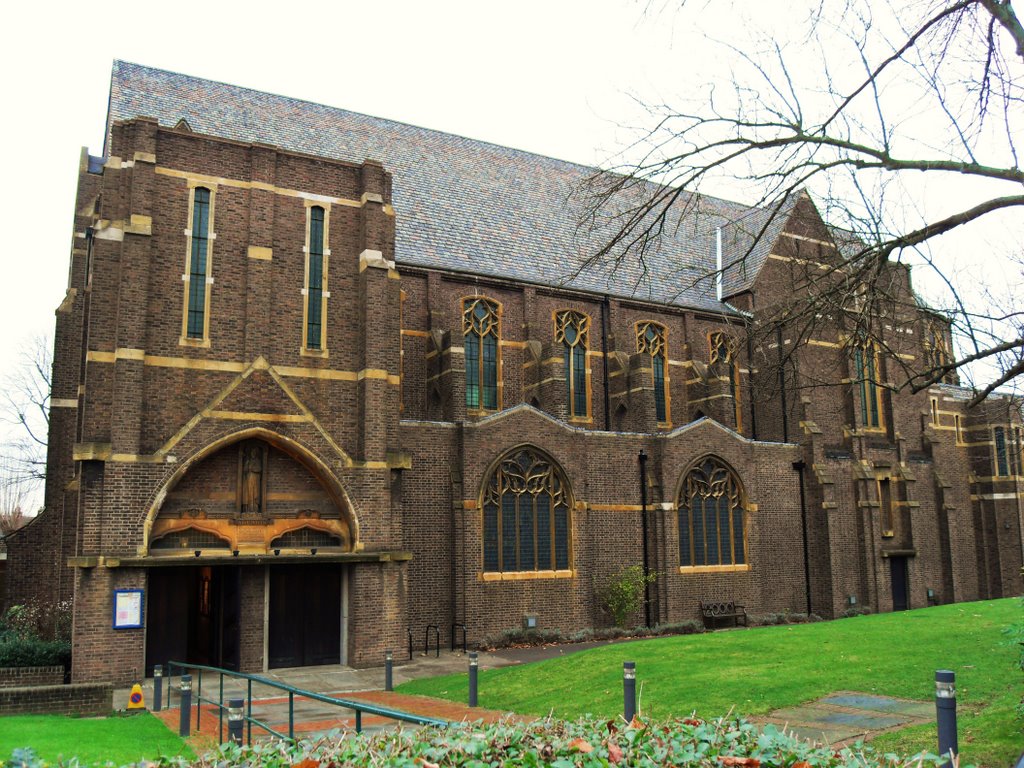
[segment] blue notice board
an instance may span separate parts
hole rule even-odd
[[[143,608],[143,589],[115,589],[113,595],[113,629],[122,629],[139,628],[143,626],[142,620]]]

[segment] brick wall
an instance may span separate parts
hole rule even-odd
[[[91,717],[108,715],[112,710],[113,687],[111,683],[82,683],[66,685],[44,685],[28,687],[18,687],[0,688],[0,715],[33,714],[56,714],[72,716]]]
[[[60,666],[46,666],[44,667],[20,667],[0,668],[0,688],[21,687],[43,685],[51,686],[64,684],[64,668]]]

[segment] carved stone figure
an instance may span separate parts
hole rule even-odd
[[[245,446],[244,451],[241,478],[241,514],[258,515],[262,513],[262,496],[264,461],[264,452],[262,446],[256,443],[251,443]]]

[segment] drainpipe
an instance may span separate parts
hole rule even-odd
[[[792,469],[798,472],[801,516],[805,584],[806,612],[809,616],[812,611],[809,558],[808,527],[805,488],[804,472],[806,464],[802,459],[792,463]]]
[[[603,298],[603,302],[601,308],[601,338],[603,361],[604,385],[603,390],[604,424],[605,430],[611,431],[610,414],[609,375],[607,336],[608,315],[610,314],[610,303],[607,293]]]
[[[750,415],[751,433],[751,439],[758,440],[756,413],[754,398],[755,389],[753,385],[753,351],[751,331],[748,323],[746,343],[747,350],[748,370],[748,387],[750,394],[748,398]]]
[[[641,491],[641,508],[643,575],[645,580],[644,597],[645,626],[650,627],[651,621],[650,592],[650,585],[647,581],[649,572],[648,533],[647,506],[647,455],[642,448],[638,455],[639,460]]]

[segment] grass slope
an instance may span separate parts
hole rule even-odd
[[[153,760],[162,755],[194,757],[193,751],[158,719],[147,712],[131,716],[100,718],[71,718],[54,715],[9,716],[0,718],[0,762],[9,759],[15,748],[31,747],[38,756],[49,761],[77,756],[81,764],[112,761],[115,765],[124,765],[144,759]]]
[[[947,667],[957,673],[960,746],[966,762],[990,766],[1010,765],[1022,747],[1021,725],[1013,710],[1024,685],[1015,661],[1017,651],[1008,644],[1001,630],[1024,617],[1020,600],[1004,599],[853,618],[815,624],[771,627],[615,644],[544,662],[483,672],[480,679],[480,706],[529,714],[574,717],[586,713],[609,717],[620,716],[622,661],[635,660],[641,692],[640,709],[649,719],[696,713],[713,717],[734,710],[746,715],[757,715],[846,689],[930,701],[934,698],[934,670]],[[466,675],[417,680],[399,687],[400,692],[466,701]],[[936,748],[935,728],[931,725],[885,735],[876,741],[880,748],[909,753]]]

